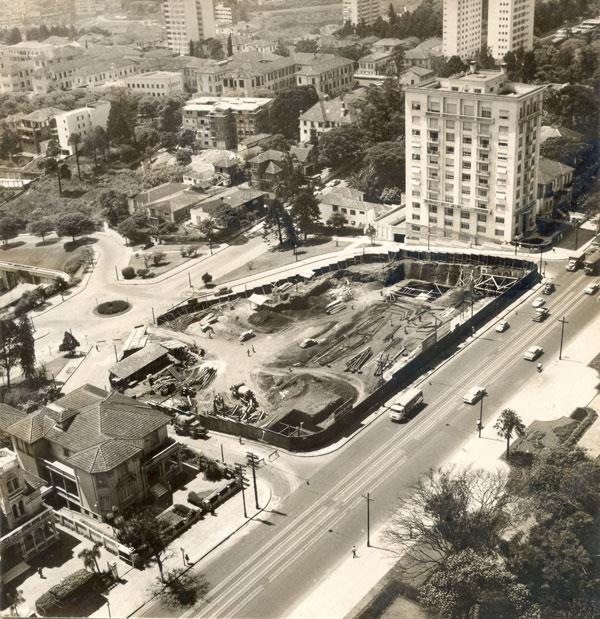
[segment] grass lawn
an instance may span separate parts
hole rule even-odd
[[[149,256],[158,251],[163,252],[162,248],[158,247],[152,250],[146,252],[140,251],[136,252],[131,258],[128,265],[132,267],[137,271],[139,269],[148,268],[150,272],[153,276],[157,276],[174,268],[190,260],[193,260],[202,255],[198,251],[196,258],[182,257],[179,250],[175,250],[165,251],[166,257],[157,267],[151,262],[149,267],[146,267],[143,257],[145,254]]]
[[[76,240],[75,244],[68,238],[50,238],[44,243],[40,241],[28,242],[18,241],[10,242],[5,245],[0,245],[0,261],[4,261],[58,270],[65,270],[65,263],[81,253],[83,246],[95,243],[97,239],[82,237]]]
[[[234,270],[219,278],[216,278],[214,283],[219,284],[227,281],[231,281],[248,275],[254,272],[263,272],[278,267],[297,262],[292,249],[281,250],[273,249],[253,260],[246,265]],[[328,237],[318,237],[316,238],[308,238],[308,245],[302,245],[297,248],[298,260],[303,260],[336,251],[344,248],[351,244],[352,240],[344,241],[340,241],[337,247],[336,242]]]

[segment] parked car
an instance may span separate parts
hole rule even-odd
[[[533,317],[533,321],[537,322],[541,322],[545,320],[548,316],[549,315],[549,311],[548,309],[544,307],[540,307],[535,310]]]
[[[526,360],[533,361],[543,354],[544,351],[542,347],[537,345],[533,345],[524,353],[524,359]]]
[[[240,342],[244,342],[255,337],[255,334],[253,330],[249,330],[242,332],[239,337]]]
[[[318,340],[313,338],[306,338],[299,344],[300,348],[304,349],[315,345],[318,344]]]
[[[555,285],[551,282],[547,282],[544,286],[542,290],[543,294],[548,295],[549,295],[555,291]]]
[[[538,297],[533,301],[532,306],[534,308],[540,308],[545,305],[546,301],[542,297]]]
[[[226,286],[222,286],[224,287],[219,288],[216,293],[217,296],[220,296],[232,293],[233,292],[232,288]]]
[[[600,284],[596,283],[595,283],[588,286],[584,289],[584,293],[588,295],[592,295],[596,294],[596,293],[600,287]]]
[[[463,397],[463,401],[468,404],[474,404],[486,394],[485,389],[481,387],[477,386],[470,389]]]
[[[506,320],[502,320],[497,324],[495,328],[496,332],[502,333],[508,329],[510,325],[509,324]]]

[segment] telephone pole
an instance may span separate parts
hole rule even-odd
[[[477,423],[478,433],[479,438],[481,438],[482,425],[483,409],[483,403],[485,396],[485,394],[483,394],[480,400],[480,412],[479,419]]]
[[[563,317],[557,321],[561,323],[561,336],[560,343],[559,356],[559,360],[563,359],[562,358],[563,343],[564,335],[564,331],[565,325],[569,323],[567,322],[563,315]]]
[[[367,537],[367,547],[370,547],[370,503],[375,500],[370,498],[370,494],[368,491],[365,495],[361,495],[366,501],[367,529],[366,527]]]
[[[235,466],[237,473],[239,477],[241,491],[243,504],[244,517],[246,518],[248,517],[245,497],[245,489],[246,479],[244,475],[245,466],[236,462]]]
[[[258,496],[256,477],[256,467],[258,463],[258,456],[252,452],[247,452],[247,460],[252,469],[253,482],[255,499],[255,503],[256,509],[260,509],[259,505]]]

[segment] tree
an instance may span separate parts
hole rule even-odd
[[[290,53],[288,49],[284,44],[282,40],[278,40],[277,46],[274,52],[276,54],[283,57],[289,57]]]
[[[80,161],[79,160],[80,156],[79,147],[82,141],[81,135],[76,132],[70,135],[69,138],[68,143],[73,146],[75,155],[76,161],[77,172],[79,180],[81,180]]]
[[[161,604],[168,608],[178,608],[190,606],[196,603],[201,599],[205,599],[210,589],[210,585],[204,575],[193,570],[182,568],[173,568],[168,571],[164,579],[157,579],[158,583],[152,587],[152,594],[159,597]]]
[[[209,58],[216,60],[222,60],[225,56],[222,44],[219,39],[212,38],[207,41],[208,50]]]
[[[319,141],[317,148],[319,161],[323,164],[334,168],[338,168],[344,165],[353,164],[360,160],[363,154],[362,135],[360,131],[357,127],[350,125],[346,125],[341,127],[337,127],[322,135]]]
[[[431,470],[420,479],[411,490],[409,496],[403,499],[386,533],[387,538],[401,552],[405,553],[417,573],[430,576],[444,566],[449,557],[469,549],[479,554],[494,552],[499,548],[504,534],[513,524],[519,513],[521,501],[509,493],[506,486],[507,478],[503,473],[475,470],[457,471],[453,469]]]
[[[379,142],[395,141],[404,136],[405,128],[404,118],[405,114],[404,94],[402,89],[396,80],[386,79],[381,87],[372,86],[368,88],[364,102],[360,105],[360,114],[358,124],[362,132],[365,145],[372,145]]]
[[[20,340],[18,327],[14,321],[10,319],[0,319],[0,365],[6,378],[7,387],[10,389],[11,384],[10,379],[10,375],[13,367],[20,360]]]
[[[188,166],[191,162],[192,153],[191,149],[187,148],[179,148],[176,153],[176,158],[178,165]]]
[[[374,240],[376,235],[376,230],[373,225],[370,222],[369,224],[365,229],[365,233],[369,238],[372,246],[374,244]]]
[[[209,249],[212,256],[214,234],[217,227],[215,220],[211,217],[207,217],[199,223],[198,228],[200,232],[207,240],[209,244]]]
[[[379,196],[384,189],[388,188],[397,187],[402,190],[405,190],[405,150],[404,141],[385,142],[381,142],[372,146],[366,150],[363,162],[364,167],[372,166],[372,188]]]
[[[90,571],[100,573],[100,568],[97,561],[101,556],[100,550],[101,546],[100,542],[96,542],[91,548],[85,548],[81,550],[78,554],[78,558],[82,559],[85,569],[90,569]]]
[[[486,45],[482,45],[475,59],[478,68],[483,69],[494,69],[496,65],[495,60],[491,53],[491,49]]]
[[[456,74],[464,72],[467,68],[467,65],[463,62],[459,56],[451,56],[445,63],[443,67],[439,73],[440,77],[449,77]]]
[[[319,49],[318,46],[318,42],[314,39],[302,39],[296,43],[295,48],[295,53],[317,53]]]
[[[59,352],[66,352],[69,356],[73,356],[74,352],[81,345],[75,337],[74,337],[70,331],[65,331],[64,336],[62,342],[59,346]]]
[[[550,92],[544,103],[544,108],[551,122],[571,129],[591,138],[597,137],[600,125],[600,110],[597,104],[597,95],[590,89],[578,84],[570,84],[564,88]]]
[[[267,203],[265,216],[263,224],[263,239],[268,242],[275,231],[276,232],[279,245],[283,244],[282,218],[285,211],[282,203],[277,198]]]
[[[505,568],[498,556],[491,554],[479,554],[468,548],[449,558],[447,562],[420,590],[419,600],[421,604],[436,611],[443,617],[466,618],[476,615],[491,617],[521,617],[533,609],[529,593],[525,586],[518,583],[516,577]]]
[[[274,134],[279,134],[288,139],[299,139],[299,126],[298,119],[301,113],[306,111],[318,102],[318,94],[313,86],[294,86],[277,94],[272,104],[270,114],[271,132]]]
[[[523,436],[525,432],[525,426],[522,420],[514,410],[506,408],[502,411],[499,418],[494,426],[499,436],[506,439],[507,443],[506,456],[508,460],[510,457],[510,442],[513,435]]]
[[[241,225],[238,212],[236,209],[228,205],[224,205],[218,212],[215,218],[215,221],[218,226],[230,233],[237,231]]]
[[[0,239],[1,237],[5,246],[8,240],[17,236],[19,230],[19,226],[17,221],[13,217],[9,217],[5,216],[0,218]]]
[[[310,226],[316,224],[320,218],[320,212],[318,203],[312,191],[303,189],[295,196],[292,202],[291,214],[304,236],[306,242]]]
[[[111,100],[111,105],[107,122],[107,127],[106,131],[111,140],[116,143],[125,143],[129,144],[135,141],[134,129],[137,119],[137,99],[125,91],[122,91]]]
[[[17,154],[21,148],[20,138],[19,134],[5,123],[0,123],[0,159],[11,159],[13,155]]]
[[[155,509],[151,507],[142,507],[134,512],[124,523],[122,527],[117,530],[117,537],[118,541],[133,548],[138,551],[145,549],[149,552],[156,562],[159,570],[160,580],[163,583],[167,582],[163,570],[163,566],[165,557],[166,545],[165,540],[162,535],[159,522],[156,517],[158,515]]]
[[[11,613],[15,615],[15,616],[19,616],[18,611],[18,606],[26,602],[22,589],[14,589],[6,592],[8,602]]]
[[[577,139],[569,137],[548,138],[540,147],[540,156],[560,162],[573,167],[578,167],[581,163],[590,161],[593,157],[593,146],[582,139]]]
[[[159,109],[159,128],[160,132],[177,133],[181,127],[182,121],[182,101],[178,99],[170,98],[163,103]]]
[[[81,235],[92,232],[95,228],[95,223],[88,215],[80,211],[69,211],[59,216],[57,220],[57,232],[58,236],[71,236],[74,243],[75,241],[75,237]]]
[[[116,225],[128,217],[129,213],[129,209],[126,195],[124,193],[110,189],[104,191],[99,195],[98,200],[101,207],[103,216],[106,218],[110,225]]]
[[[535,79],[537,72],[537,66],[535,54],[533,51],[529,51],[524,54],[523,61],[521,69],[521,81],[527,83],[531,83]]]
[[[340,212],[333,212],[330,218],[328,219],[327,224],[336,230],[339,236],[343,228],[347,223],[347,218]],[[336,238],[336,248],[338,245],[338,241]]]
[[[120,223],[117,228],[119,234],[127,238],[130,242],[134,244],[147,242],[149,240],[151,231],[150,228],[150,223],[147,214],[142,211],[137,211]]]
[[[19,321],[18,326],[19,350],[19,363],[25,377],[30,380],[35,374],[35,364],[36,360],[35,347],[35,343],[32,326],[31,322],[27,316],[22,316]]]
[[[47,156],[42,159],[38,161],[37,166],[43,169],[45,174],[56,174],[57,181],[58,185],[59,195],[62,195],[62,191],[61,174],[60,166],[58,161],[54,156]]]
[[[96,126],[94,129],[94,140],[96,147],[101,153],[104,161],[106,162],[106,156],[110,146],[110,138],[107,132],[104,128],[100,126]]]
[[[157,251],[152,254],[152,259],[154,266],[158,266],[164,261],[166,257],[166,253],[161,251]]]
[[[45,236],[51,232],[55,229],[56,225],[54,221],[51,217],[41,217],[30,222],[28,226],[28,231],[32,234],[36,236],[40,236],[42,238],[42,242],[45,242]]]
[[[233,56],[233,49],[232,36],[231,32],[230,32],[227,39],[227,56],[229,57]]]
[[[213,277],[210,273],[206,272],[201,276],[202,282],[203,280],[204,285],[208,287],[208,285],[212,282],[213,278]]]
[[[67,163],[62,163],[64,164],[60,164],[58,170],[59,178],[69,181],[72,177],[72,174],[70,169]]]

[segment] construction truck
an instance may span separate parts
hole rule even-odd
[[[596,247],[587,254],[583,263],[584,270],[586,275],[597,275],[600,271],[600,247]]]
[[[177,414],[174,420],[174,428],[177,435],[189,436],[192,438],[207,438],[208,434],[206,429],[201,424],[199,419],[195,415]]]

